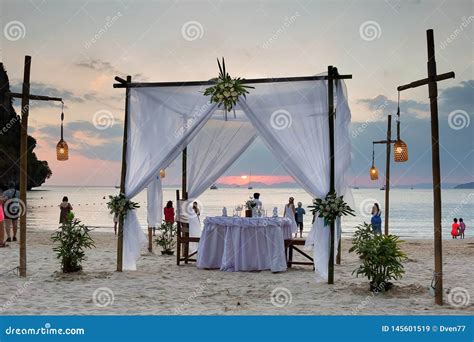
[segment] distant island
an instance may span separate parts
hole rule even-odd
[[[460,184],[454,187],[454,189],[474,189],[474,182],[470,182],[468,183]]]

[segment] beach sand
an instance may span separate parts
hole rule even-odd
[[[60,265],[52,250],[51,232],[30,231],[28,235],[28,278],[20,278],[11,270],[18,265],[18,243],[10,243],[10,248],[0,249],[0,310],[3,315],[165,315],[173,314],[190,315],[455,315],[473,315],[474,307],[471,300],[467,306],[456,307],[448,303],[449,295],[445,295],[446,305],[437,306],[428,290],[433,272],[433,240],[408,240],[402,245],[409,258],[405,265],[407,274],[400,280],[394,281],[395,287],[386,293],[373,296],[368,290],[368,281],[364,278],[357,278],[350,273],[359,263],[356,255],[348,253],[350,240],[343,240],[342,265],[335,265],[335,286],[315,282],[311,267],[296,266],[283,273],[273,274],[269,271],[255,272],[221,272],[217,270],[198,270],[193,263],[177,267],[175,256],[161,256],[157,248],[152,255],[144,248],[137,271],[116,272],[116,239],[112,233],[92,232],[97,247],[87,252],[88,258],[81,273],[64,275],[60,271]],[[474,295],[474,274],[473,270],[474,238],[462,240],[444,240],[444,293],[461,286],[465,291],[457,289],[454,301],[466,301],[465,295]]]

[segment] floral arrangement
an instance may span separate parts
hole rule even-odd
[[[247,210],[251,210],[256,207],[257,204],[256,203],[254,199],[255,198],[250,197],[249,200],[248,199],[245,203],[245,206]]]
[[[109,202],[107,202],[107,206],[110,211],[111,214],[116,216],[125,218],[127,213],[129,210],[133,210],[139,207],[138,203],[132,201],[126,198],[124,194],[120,192],[120,194],[115,196],[109,195]]]
[[[313,200],[313,205],[307,207],[311,208],[312,213],[318,217],[324,219],[324,225],[326,226],[330,223],[334,222],[337,217],[346,216],[348,215],[355,216],[355,211],[343,200],[343,196],[337,196],[335,192],[329,192],[324,199],[317,198]]]
[[[224,57],[222,60],[222,66],[219,60],[217,60],[220,72],[215,84],[205,89],[204,94],[206,96],[211,96],[210,102],[218,103],[218,108],[222,106],[224,107],[227,119],[227,112],[233,110],[240,96],[244,97],[249,93],[247,89],[255,87],[244,85],[241,78],[233,78],[226,72]]]

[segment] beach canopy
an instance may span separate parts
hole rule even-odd
[[[129,88],[129,118],[127,134],[125,196],[131,199],[148,186],[148,218],[150,226],[159,225],[161,221],[162,199],[159,171],[172,163],[187,146],[187,175],[188,199],[190,203],[212,185],[252,143],[258,135],[289,174],[313,197],[324,198],[330,189],[330,157],[328,120],[328,93],[326,80],[295,81],[248,84],[255,87],[246,98],[240,98],[234,112],[227,113],[209,102],[209,97],[203,95],[204,85],[141,87]],[[335,189],[338,194],[347,194],[347,178],[351,161],[351,147],[348,129],[351,117],[344,80],[336,80],[335,148]],[[323,220],[317,218],[306,241],[306,245],[314,248],[316,279],[323,281],[327,279],[330,244],[330,229],[324,226]],[[147,242],[140,227],[136,213],[132,210],[127,214],[124,225],[124,247],[123,268],[134,270],[142,247]],[[199,234],[190,221],[190,235]],[[336,237],[340,239],[340,220],[336,226]]]

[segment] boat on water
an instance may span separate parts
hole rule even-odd
[[[214,185],[211,185],[210,189],[213,190],[217,190],[218,188],[216,184],[212,184]]]
[[[383,186],[379,189],[383,191],[385,190],[385,186]]]
[[[254,188],[251,186],[251,170],[249,173],[249,177],[248,188],[250,190]]]

